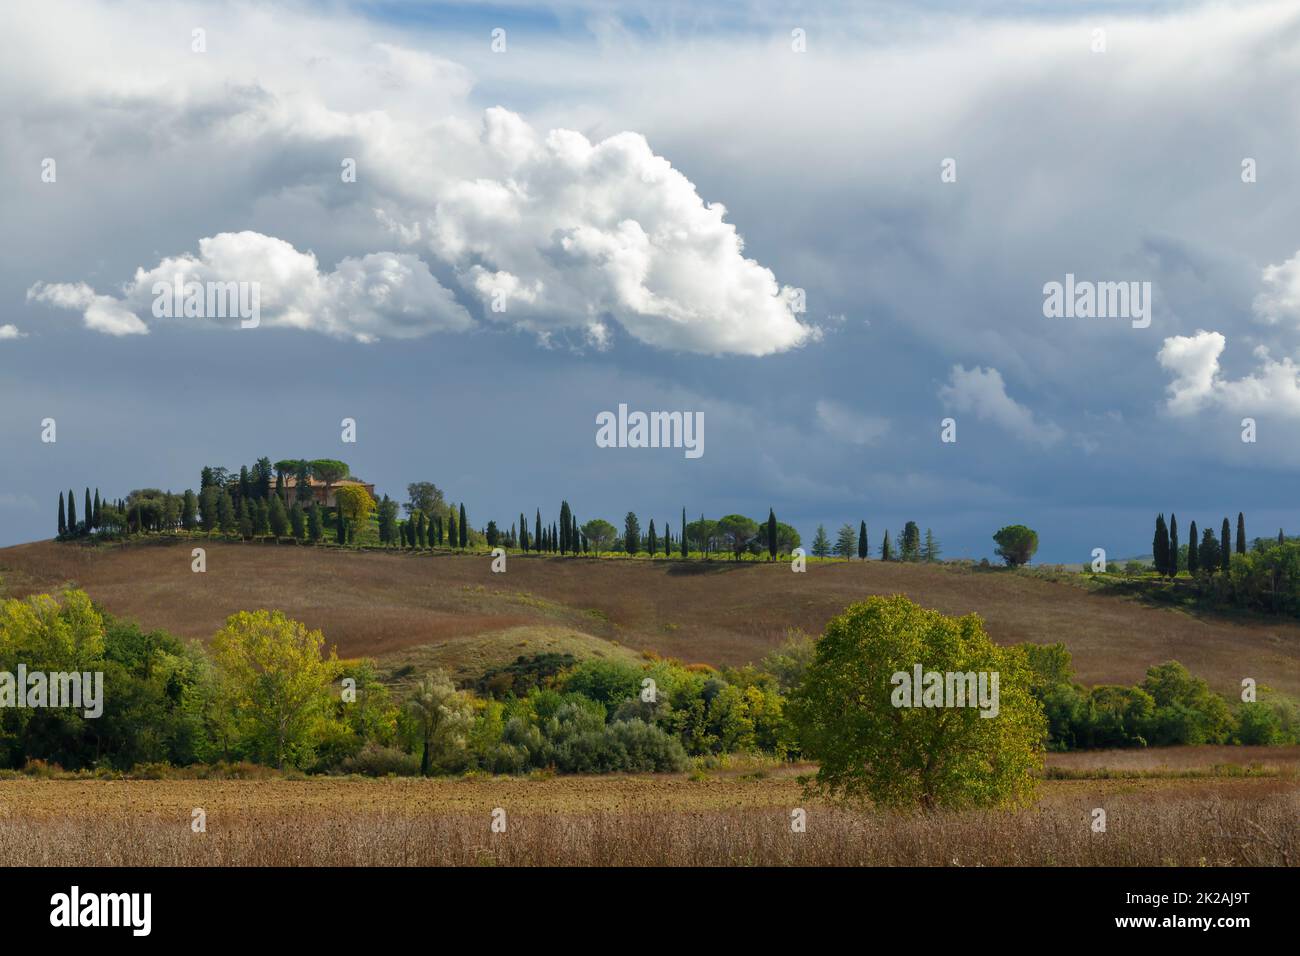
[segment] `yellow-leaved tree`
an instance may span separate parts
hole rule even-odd
[[[376,502],[366,489],[360,486],[349,485],[338,488],[335,493],[335,500],[340,511],[348,522],[354,526],[361,527],[368,521],[369,515],[375,511],[377,507]]]
[[[320,744],[347,732],[335,714],[333,684],[343,669],[334,650],[323,655],[324,635],[278,612],[260,611],[234,613],[212,639],[212,652],[215,686],[211,705],[233,730],[234,746],[256,759],[283,768],[286,764],[301,768],[310,765]]]

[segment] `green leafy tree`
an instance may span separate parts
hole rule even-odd
[[[191,489],[187,489],[182,496],[181,525],[187,531],[193,530],[197,527],[198,521],[197,517],[198,501],[197,497]],[[98,512],[98,501],[94,509]],[[98,492],[95,497],[98,499]]]
[[[306,514],[301,503],[295,501],[289,512],[289,516],[290,530],[293,537],[300,541],[304,539],[306,528]]]
[[[817,557],[828,557],[831,553],[831,545],[825,529],[823,525],[819,524],[814,539],[812,546],[812,554]]]
[[[325,500],[328,502],[332,488],[338,482],[350,476],[349,466],[345,462],[331,459],[316,459],[308,463],[312,475],[324,484]]]
[[[955,809],[1028,805],[1033,798],[1047,732],[1046,719],[1030,688],[1031,672],[1023,650],[994,645],[976,614],[954,619],[896,596],[875,597],[851,606],[828,624],[802,683],[790,698],[786,711],[804,756],[820,764],[813,790],[852,803],[870,801],[881,806]],[[910,678],[919,663],[925,672],[998,674],[997,717],[985,718],[981,707],[897,707],[900,674]]]
[[[1009,567],[1018,567],[1028,562],[1036,551],[1038,546],[1038,534],[1024,525],[1012,525],[1001,528],[993,537],[998,546],[996,552]]]
[[[308,511],[308,536],[313,543],[319,543],[322,539],[324,535],[324,525],[320,506],[318,502],[313,501]]]
[[[581,530],[599,557],[602,550],[607,549],[614,540],[617,534],[617,529],[609,522],[599,518],[588,521]]]
[[[446,505],[443,492],[433,482],[414,482],[407,485],[408,500],[403,507],[409,517],[420,511],[429,516],[441,513],[445,509]]]
[[[457,691],[449,675],[441,670],[437,670],[418,683],[408,705],[416,720],[421,746],[421,775],[429,777],[435,766],[454,767],[464,759],[473,720],[472,703],[468,695]]]
[[[687,527],[688,534],[696,549],[706,555],[710,550],[710,542],[717,536],[716,522],[708,520],[702,516],[699,520],[690,523]]]
[[[754,520],[740,514],[732,514],[724,517],[718,521],[717,528],[718,532],[728,544],[733,555],[733,560],[738,560],[748,544],[758,533],[758,525]]]

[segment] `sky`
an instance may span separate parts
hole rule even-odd
[[[200,467],[332,456],[398,500],[410,481],[432,480],[480,526],[571,503],[579,519],[679,521],[679,515],[776,514],[804,535],[866,520],[873,546],[911,519],[933,530],[947,557],[993,557],[995,530],[1019,522],[1039,531],[1039,561],[1074,563],[1149,553],[1155,513],[1213,526],[1243,510],[1250,536],[1300,531],[1293,480],[1300,452],[1300,8],[1293,3],[633,4],[243,3],[23,0],[5,6],[0,64],[0,546],[53,536],[59,489],[197,488]],[[598,447],[596,417],[619,408],[703,414],[705,449]],[[182,280],[258,289],[257,326],[224,315],[159,316],[157,285]],[[1068,279],[1150,291],[1116,314],[1047,316],[1047,288]],[[343,419],[356,421],[356,442],[343,443]]]

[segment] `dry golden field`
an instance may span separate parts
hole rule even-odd
[[[322,630],[343,656],[373,656],[383,660],[435,662],[463,674],[540,649],[518,628],[543,628],[543,636],[571,638],[579,653],[650,651],[692,662],[739,664],[758,660],[794,627],[815,635],[848,604],[872,594],[900,593],[947,614],[980,613],[997,642],[1066,642],[1082,683],[1137,683],[1150,665],[1176,658],[1222,693],[1236,695],[1243,675],[1300,698],[1300,623],[1201,617],[1014,573],[972,571],[940,566],[877,562],[812,564],[805,575],[793,575],[785,563],[670,562],[511,556],[506,575],[491,574],[487,555],[364,553],[269,544],[208,543],[207,574],[191,573],[188,541],[91,548],[43,541],[0,550],[0,585],[10,597],[76,584],[111,611],[189,637],[206,639],[236,610],[273,607]]]
[[[1294,865],[1300,861],[1300,793],[1297,748],[1254,755],[1266,776],[1177,776],[1043,781],[1039,802],[1029,810],[911,815],[844,810],[805,797],[797,776],[811,767],[651,776],[413,779],[97,780],[13,778],[0,781],[0,844],[10,865],[669,865],[1082,865]],[[1208,772],[1221,755],[1191,752],[1173,758],[1174,773]],[[1106,833],[1092,832],[1092,811],[1100,806],[1107,814]],[[791,813],[798,807],[806,812],[806,832],[791,832]],[[195,833],[191,824],[195,807],[206,811],[206,832]],[[505,811],[506,832],[493,833],[490,824],[496,809]]]

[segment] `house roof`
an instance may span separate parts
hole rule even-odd
[[[330,487],[335,488],[347,486],[358,486],[369,487],[370,483],[353,478],[345,478],[333,482]],[[295,488],[297,485],[297,477],[294,475],[286,475],[284,485],[287,488]],[[309,485],[314,488],[318,487],[322,488],[326,487],[326,483],[312,475],[309,479]]]

